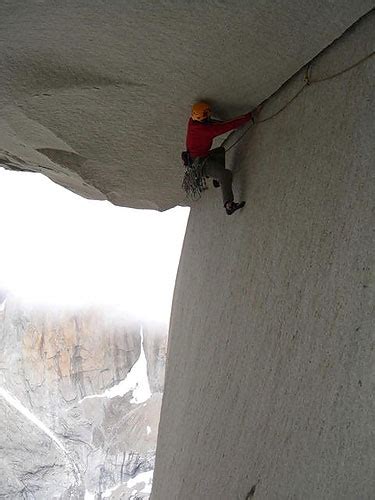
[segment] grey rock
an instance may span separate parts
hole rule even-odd
[[[263,0],[250,1],[242,0],[197,2],[173,1],[152,3],[148,1],[107,3],[97,0],[57,3],[15,0],[1,2],[0,57],[1,84],[0,163],[7,168],[42,172],[56,182],[86,197],[108,200],[117,205],[164,210],[185,201],[181,186],[180,152],[184,147],[186,121],[192,102],[199,98],[210,99],[223,118],[246,112],[272,94],[297,71],[374,6],[373,0],[294,1],[274,0],[271,6]]]
[[[150,387],[156,388],[149,399],[140,404],[131,403],[132,393],[112,398],[102,397],[104,392],[123,381],[141,354],[141,339],[138,325],[129,325],[103,311],[50,311],[27,307],[8,297],[0,316],[0,338],[3,348],[0,358],[0,388],[16,399],[53,433],[53,439],[11,405],[0,391],[0,445],[2,452],[0,467],[0,493],[6,497],[42,499],[51,498],[83,499],[86,490],[100,498],[102,492],[123,484],[141,472],[153,471],[156,441],[162,394],[166,346],[166,332],[159,326],[145,325],[144,330],[144,344]]]
[[[235,172],[235,194],[248,201],[244,210],[235,217],[226,217],[217,192],[211,188],[191,210],[176,285],[169,337],[167,373],[159,433],[152,499],[244,500],[256,483],[255,499],[353,500],[373,498],[375,489],[374,387],[375,345],[375,220],[374,216],[375,184],[374,169],[375,147],[375,56],[341,76],[306,88],[280,115],[255,127],[227,159]],[[312,78],[324,78],[346,69],[372,52],[375,46],[375,11],[362,20],[313,62]],[[266,104],[259,119],[265,119],[281,109],[303,86],[304,71],[300,72]]]

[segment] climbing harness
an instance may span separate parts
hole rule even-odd
[[[281,108],[276,112],[270,116],[261,120],[257,121],[257,125],[258,124],[264,123],[276,117],[288,107],[305,89],[305,88],[314,84],[330,80],[335,78],[353,69],[375,55],[375,50],[365,57],[348,67],[339,72],[334,74],[327,77],[313,79],[311,76],[312,70],[312,63],[309,63],[306,67],[304,78],[304,84],[298,92]],[[232,149],[248,132],[252,127],[255,123],[251,123],[238,138],[236,141],[227,148],[226,147],[226,152]],[[224,144],[232,137],[235,132],[234,130],[222,143],[221,146],[224,147]],[[260,104],[262,105],[267,101],[265,100]]]
[[[207,185],[206,180],[203,174],[203,167],[207,160],[207,158],[197,158],[193,160],[190,156],[188,152],[183,152],[181,156],[183,160],[185,171],[184,177],[182,183],[182,188],[185,192],[188,198],[192,201],[196,201],[200,198],[203,191],[207,189]]]

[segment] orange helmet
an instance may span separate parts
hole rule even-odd
[[[203,121],[210,117],[211,113],[211,109],[209,105],[205,102],[197,102],[199,103],[195,103],[192,107],[192,111],[191,116],[193,120],[198,121]]]

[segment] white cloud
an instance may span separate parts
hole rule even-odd
[[[0,169],[0,203],[2,244],[0,248],[0,287],[7,288],[25,300],[35,303],[63,305],[108,305],[125,310],[138,318],[168,321],[175,279],[189,209],[178,207],[163,213],[147,210],[135,210],[114,206],[107,202],[86,200],[55,184],[42,175],[10,172]]]

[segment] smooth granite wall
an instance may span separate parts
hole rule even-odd
[[[41,172],[56,182],[86,197],[107,200],[122,206],[163,210],[185,202],[181,184],[182,173],[180,153],[184,148],[186,124],[192,102],[197,99],[210,99],[224,118],[248,111],[275,91],[308,61],[322,50],[375,5],[373,0],[271,0],[205,0],[110,0],[66,0],[62,2],[37,0],[3,0],[0,4],[0,164],[13,169]]]
[[[287,109],[272,120],[258,125],[231,153],[229,162],[234,171],[236,196],[248,202],[243,212],[226,217],[217,190],[210,188],[192,208],[177,279],[170,331],[165,391],[162,408],[152,500],[237,500],[253,497],[260,500],[301,499],[374,499],[375,485],[375,307],[375,152],[374,99],[375,57],[337,78],[308,87]],[[375,50],[375,17],[374,12],[358,23],[314,62],[311,77],[323,77],[339,71]],[[267,103],[260,118],[266,118],[285,104],[304,83],[301,71]]]

